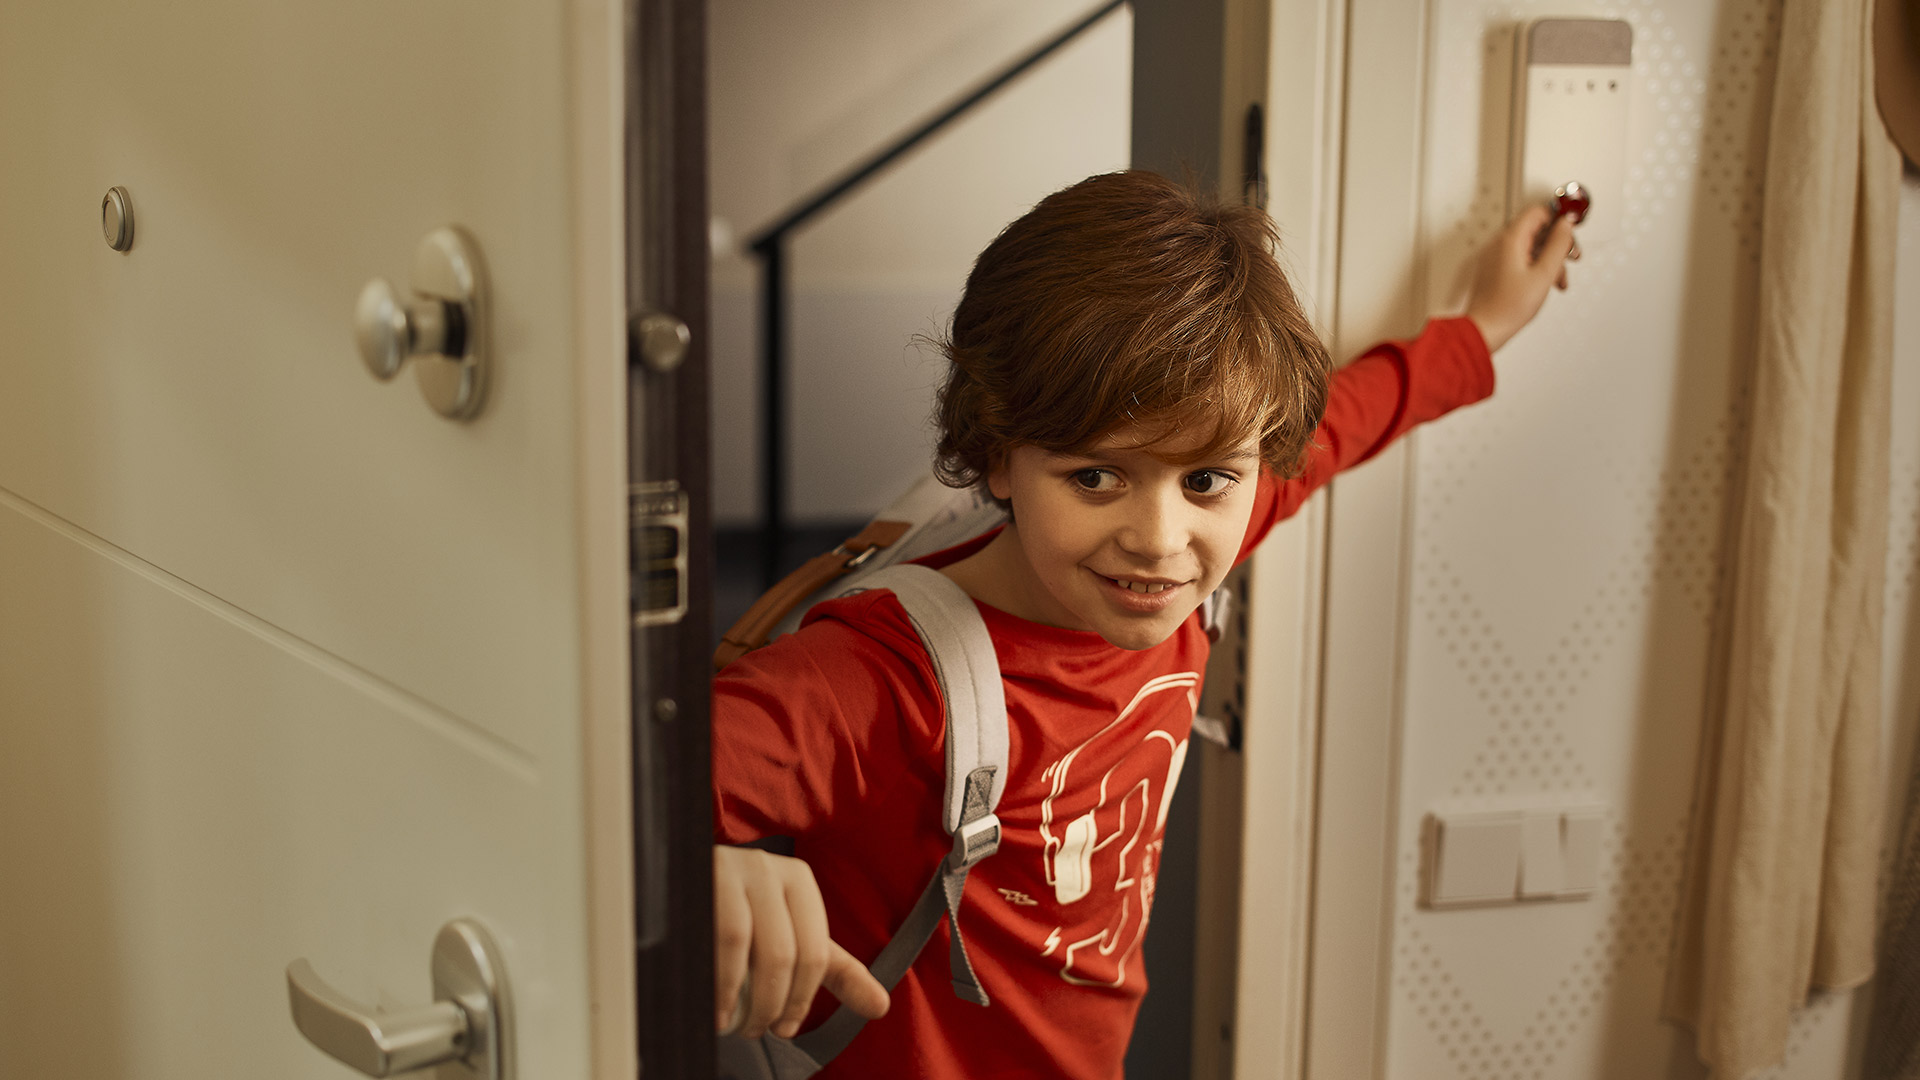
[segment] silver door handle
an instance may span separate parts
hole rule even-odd
[[[482,926],[470,919],[457,919],[444,926],[436,938],[431,960],[435,1000],[432,1004],[397,1012],[382,1012],[352,1000],[323,981],[305,958],[296,960],[286,970],[291,1012],[296,1027],[315,1047],[371,1077],[384,1077],[458,1059],[483,1080],[512,1080],[507,1042],[510,1029],[506,985],[496,946]]]
[[[298,1029],[320,1049],[371,1077],[385,1077],[449,1060],[462,1054],[469,1027],[464,1009],[449,1000],[403,1012],[379,1013],[346,997],[321,980],[303,958],[288,966],[287,975],[293,1018]]]

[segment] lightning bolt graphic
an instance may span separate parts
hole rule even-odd
[[[1045,943],[1045,949],[1041,955],[1045,956],[1049,955],[1057,948],[1061,941],[1061,935],[1060,928],[1057,927],[1053,929]]]

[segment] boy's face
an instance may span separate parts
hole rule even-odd
[[[1142,448],[1140,430],[1124,427],[1084,454],[1058,454],[1027,446],[1015,447],[987,477],[991,492],[1014,506],[1015,521],[1006,528],[1022,557],[1012,565],[1026,609],[1013,614],[1064,628],[1095,631],[1112,644],[1132,651],[1152,647],[1167,639],[1228,573],[1242,544],[1255,499],[1260,466],[1257,441],[1249,439],[1217,460],[1191,465],[1171,464],[1153,451],[1175,458],[1205,442],[1203,436],[1174,436]]]

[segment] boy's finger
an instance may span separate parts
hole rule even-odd
[[[775,874],[768,873],[754,876],[746,885],[747,896],[753,911],[753,936],[751,954],[752,1005],[740,1032],[748,1038],[759,1038],[779,1014],[786,1002],[796,954],[794,930],[786,905],[784,886]]]
[[[830,938],[826,912],[818,888],[805,863],[794,863],[793,877],[786,885],[785,894],[796,938],[796,960],[785,1006],[774,1026],[775,1033],[783,1037],[793,1037],[808,1012],[828,965]]]
[[[1535,202],[1522,210],[1509,225],[1503,246],[1509,257],[1520,260],[1522,265],[1529,264],[1536,256],[1536,251],[1543,241],[1543,237],[1553,222],[1554,216],[1546,206]]]
[[[717,1030],[724,1033],[734,1026],[741,992],[748,972],[749,951],[752,939],[752,913],[745,891],[738,883],[717,880],[715,895],[715,934],[716,952],[715,969]]]
[[[890,1002],[888,992],[866,967],[837,943],[829,942],[829,960],[823,982],[824,987],[843,1003],[867,1019],[875,1019],[887,1013]]]
[[[1558,277],[1564,268],[1564,264],[1576,246],[1573,237],[1574,224],[1569,216],[1563,215],[1556,220],[1540,247],[1535,267],[1544,276]]]
[[[1523,209],[1509,225],[1510,235],[1515,238],[1524,238],[1530,242],[1537,237],[1540,230],[1546,227],[1553,214],[1543,203],[1532,203]]]

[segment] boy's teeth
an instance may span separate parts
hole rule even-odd
[[[1145,594],[1158,593],[1172,586],[1166,584],[1155,584],[1132,582],[1119,579],[1112,579],[1119,585],[1134,592]]]

